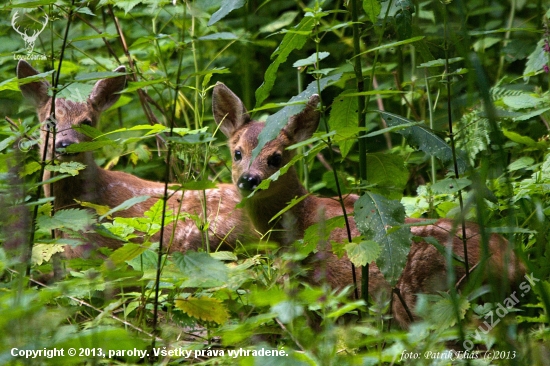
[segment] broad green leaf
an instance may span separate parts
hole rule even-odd
[[[378,16],[380,13],[381,9],[381,5],[379,0],[363,0],[362,2],[364,11],[367,15],[367,16],[371,23],[376,24],[377,22]]]
[[[124,74],[119,72],[108,71],[104,72],[96,72],[86,73],[80,74],[75,77],[75,80],[80,82],[91,81],[95,81],[109,78],[118,77]],[[102,34],[98,36],[101,36],[105,34]]]
[[[526,93],[522,94],[513,96],[505,96],[501,99],[506,105],[514,109],[518,109],[533,108],[545,101],[545,99],[535,97]]]
[[[276,57],[274,61],[269,66],[264,76],[264,82],[256,91],[256,107],[259,107],[268,96],[275,82],[277,72],[280,65],[285,62],[289,54],[295,50],[301,49],[304,45],[317,21],[313,16],[304,16],[300,23],[289,31],[287,31],[281,43],[272,55],[272,59]]]
[[[508,170],[510,171],[514,171],[522,169],[532,169],[535,161],[532,157],[524,156],[523,156],[513,162],[508,166]]]
[[[249,296],[249,301],[253,304],[260,307],[267,306],[273,306],[278,303],[287,299],[288,297],[287,293],[280,287],[274,286],[266,290],[258,289],[251,292]]]
[[[321,92],[317,88],[317,82],[311,82],[303,92],[293,97],[289,101],[289,105],[283,108],[274,114],[269,116],[266,121],[266,126],[260,133],[258,137],[258,146],[252,151],[251,162],[255,159],[266,143],[274,139],[279,133],[283,127],[287,124],[290,117],[297,114],[302,111],[304,107],[301,103],[306,101],[314,94],[318,94]],[[341,78],[342,74],[337,74],[323,78],[319,82],[321,91],[329,85],[336,82]]]
[[[227,283],[229,271],[227,267],[220,261],[203,252],[195,252],[189,251],[184,254],[180,253],[173,253],[173,259],[175,263],[180,270],[182,274],[186,278],[182,286],[185,287],[212,287],[223,286]]]
[[[365,303],[363,300],[359,300],[351,303],[346,304],[340,307],[336,310],[325,315],[329,318],[337,318],[353,311],[365,305]]]
[[[288,324],[293,321],[296,317],[300,317],[304,313],[304,309],[302,305],[300,305],[293,301],[283,301],[273,306],[271,310],[275,313],[280,321],[284,324]]]
[[[385,278],[391,285],[395,285],[405,265],[410,248],[411,239],[412,235],[407,227],[402,227],[405,217],[405,211],[400,202],[391,200],[379,195],[367,192],[356,201],[354,216],[357,227],[367,241],[373,241],[379,244],[381,248],[381,253],[376,262]]]
[[[510,131],[504,128],[501,130],[505,137],[514,142],[525,145],[531,148],[535,148],[543,150],[545,150],[547,147],[545,142],[538,142],[534,140],[530,137],[528,136],[524,136],[516,132]]]
[[[428,128],[420,125],[412,126],[397,131],[406,138],[410,145],[416,146],[430,156],[434,156],[440,160],[443,164],[450,165],[453,160],[453,156],[451,148],[447,143]],[[403,117],[387,112],[379,111],[389,127],[392,127],[407,124],[413,122]],[[457,162],[459,173],[463,173],[467,168],[467,163],[459,154],[457,157]]]
[[[453,300],[450,294],[444,293],[440,293],[442,298],[431,306],[429,316],[430,322],[436,325],[438,329],[443,330],[453,326],[458,322],[456,314],[456,308],[457,306],[460,320],[464,319],[466,311],[470,308],[470,304],[466,298],[461,296],[457,296],[457,305],[453,304]]]
[[[60,98],[64,98],[72,101],[78,103],[83,103],[87,101],[93,89],[93,85],[80,83],[72,83],[60,88],[57,96]]]
[[[70,161],[72,162],[63,162],[58,165],[47,165],[45,168],[46,170],[54,172],[65,173],[72,175],[70,176],[75,176],[79,174],[79,171],[85,169],[86,165],[83,164],[75,161]]]
[[[345,246],[345,248],[348,257],[352,263],[356,266],[363,266],[376,260],[379,256],[381,252],[381,248],[379,244],[371,240],[361,241],[359,244],[355,243],[350,243]]]
[[[348,139],[355,135],[356,131],[350,130],[350,127],[357,127],[358,121],[358,101],[357,97],[344,97],[348,94],[357,92],[355,89],[346,89],[339,96],[334,99],[330,113],[329,120],[329,125],[332,130],[336,130],[336,133],[344,139]],[[340,146],[342,157],[346,158],[356,140],[345,140],[340,142]]]
[[[52,216],[39,216],[37,219],[37,225],[41,230],[48,231],[58,229],[67,228],[76,231],[80,231],[88,229],[96,222],[94,214],[87,210],[81,209],[67,209],[58,211]]]
[[[260,33],[272,33],[278,30],[291,24],[294,20],[298,14],[298,11],[286,11],[274,21],[266,25],[264,25],[259,29]]]
[[[461,190],[462,190],[471,185],[472,182],[468,179],[464,178],[454,179],[456,178],[445,178],[447,179],[440,180],[431,186],[431,190],[436,194],[454,194]]]
[[[175,304],[176,308],[180,309],[188,315],[204,321],[213,322],[219,324],[223,324],[230,318],[227,310],[221,301],[215,298],[203,297],[199,298],[189,297],[185,299],[176,299]]]
[[[403,157],[397,154],[383,153],[369,153],[367,156],[367,174],[368,184],[377,186],[374,189],[385,196],[392,199],[399,199],[402,197],[402,193],[408,181],[409,173],[405,167],[405,163]]]
[[[157,202],[146,211],[144,212],[144,216],[149,219],[151,223],[160,225],[162,222],[162,217],[164,213],[164,217],[165,215],[164,221],[165,226],[175,220],[172,210],[168,209],[168,205],[163,213],[163,210],[164,206],[163,199],[159,199]],[[141,196],[144,197],[146,196]]]
[[[328,52],[318,52],[320,53],[315,53],[304,59],[299,60],[295,62],[292,66],[296,68],[301,67],[312,65],[314,64],[318,61],[322,60],[329,56],[331,54]]]
[[[543,48],[544,46],[544,38],[541,38],[535,47],[533,51],[528,57],[523,74],[524,80],[528,80],[529,76],[533,75],[542,70],[543,66],[548,63],[548,58]]]

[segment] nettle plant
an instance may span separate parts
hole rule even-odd
[[[184,217],[206,232],[213,222],[164,208],[162,199],[138,216],[113,221],[109,218],[139,203],[132,199],[117,207],[94,207],[53,210],[52,200],[39,195],[43,169],[55,171],[59,180],[79,175],[84,167],[70,162],[44,162],[36,147],[40,128],[32,111],[22,108],[12,55],[1,54],[0,109],[10,120],[1,127],[1,200],[10,208],[3,213],[0,258],[6,291],[2,295],[6,332],[2,332],[2,351],[14,347],[69,347],[85,342],[104,349],[145,348],[147,344],[204,348],[210,347],[235,348],[285,347],[292,362],[329,363],[344,362],[399,363],[404,350],[421,353],[448,350],[450,341],[465,349],[472,347],[517,351],[527,363],[535,364],[548,339],[547,314],[550,305],[548,286],[548,119],[548,14],[542,2],[469,1],[431,2],[353,0],[343,3],[312,1],[306,3],[239,1],[188,2],[103,0],[94,4],[43,1],[26,10],[20,2],[9,3],[0,22],[7,29],[16,10],[21,21],[50,19],[32,51],[49,59],[35,67],[48,71],[30,82],[45,78],[51,81],[50,96],[84,102],[98,80],[115,76],[110,70],[126,65],[128,82],[116,105],[105,113],[98,130],[84,124],[79,130],[90,138],[88,145],[74,145],[79,152],[93,151],[95,162],[103,168],[123,170],[146,179],[169,182],[170,189],[201,192],[213,188],[212,181],[229,183],[231,159],[209,110],[211,90],[217,80],[226,83],[259,118],[271,112],[255,153],[259,152],[303,106],[295,103],[314,93],[320,94],[321,125],[312,138],[288,148],[296,151],[295,159],[261,184],[268,185],[293,165],[307,190],[327,196],[357,194],[374,219],[368,222],[355,215],[362,236],[331,247],[337,256],[345,254],[359,267],[375,261],[392,285],[399,277],[411,242],[402,238],[404,217],[453,218],[459,234],[462,217],[480,224],[483,250],[490,232],[504,234],[536,281],[490,330],[482,324],[513,294],[492,281],[481,283],[472,278],[447,292],[421,296],[414,313],[421,318],[406,331],[395,331],[388,320],[389,302],[356,299],[351,288],[336,290],[306,283],[307,269],[302,258],[317,255],[317,243],[326,241],[335,226],[346,227],[343,217],[311,226],[289,251],[269,243],[269,236],[238,242],[230,251],[204,246],[197,252],[166,254],[155,245],[160,228]],[[120,237],[121,248],[101,248],[99,258],[75,258],[63,264],[71,271],[51,288],[25,289],[30,244],[34,245],[33,273],[52,271],[51,255],[97,224],[102,235]],[[24,40],[8,32],[0,37],[5,43],[26,52]],[[451,270],[441,281],[450,285],[459,280]],[[51,230],[62,230],[72,236],[53,240]],[[464,258],[447,256],[449,264],[463,265]],[[473,275],[484,268],[472,267]]]

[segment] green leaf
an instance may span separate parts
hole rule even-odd
[[[56,244],[35,244],[32,249],[32,255],[31,259],[32,263],[41,266],[44,262],[48,262],[54,254],[59,253],[64,253],[64,245]]]
[[[64,162],[58,165],[47,165],[45,168],[46,170],[54,172],[65,173],[72,175],[70,176],[75,176],[79,174],[79,171],[85,169],[86,165],[83,164],[75,161],[70,161],[72,162]]]
[[[185,299],[176,299],[175,304],[176,308],[180,309],[188,315],[201,320],[221,324],[225,323],[229,318],[229,313],[221,301],[215,298],[203,297],[199,298],[189,297]]]
[[[165,78],[160,78],[158,79],[150,80],[146,81],[134,82],[130,82],[128,83],[128,87],[120,92],[121,94],[124,93],[128,93],[133,92],[144,87],[157,84],[166,82],[169,79]]]
[[[380,14],[381,8],[381,4],[379,0],[362,0],[363,8],[367,16],[371,23],[375,24],[377,23],[378,15]]]
[[[202,181],[194,181],[183,183],[181,186],[183,190],[200,190],[213,189],[217,188],[217,184],[213,181],[208,180],[204,180]]]
[[[318,52],[320,53],[315,53],[311,55],[305,59],[302,59],[295,62],[292,66],[296,68],[301,67],[312,65],[318,62],[319,61],[324,59],[330,55],[330,53],[328,52]]]
[[[126,243],[121,247],[113,252],[109,257],[108,261],[105,261],[102,266],[102,270],[106,270],[111,267],[111,265],[117,266],[133,259],[137,257],[148,249],[148,246],[141,244],[130,243]]]
[[[532,157],[524,156],[523,156],[513,162],[508,166],[508,170],[511,171],[516,171],[522,169],[532,169],[535,161]]]
[[[221,32],[219,33],[210,34],[208,35],[197,38],[201,41],[210,40],[237,40],[238,38],[236,35],[230,32]]]
[[[80,231],[89,229],[91,225],[92,225],[96,222],[94,214],[87,210],[81,209],[67,209],[58,211],[52,216],[39,216],[37,219],[37,225],[41,230],[48,231],[58,229],[67,228],[76,231]]]
[[[525,69],[523,75],[525,80],[529,80],[529,76],[533,75],[542,70],[543,66],[548,63],[548,58],[544,50],[544,38],[541,38],[535,47],[534,51],[528,56],[528,59],[525,65]]]
[[[291,98],[288,103],[290,104],[267,118],[265,128],[260,133],[258,137],[258,146],[252,151],[251,162],[255,159],[266,143],[276,138],[280,131],[288,122],[289,118],[301,112],[304,108],[303,103],[309,99],[314,94],[318,94],[321,92],[317,88],[317,82],[311,82],[303,92]],[[342,74],[337,74],[323,78],[319,82],[321,91],[329,85],[336,82],[341,78]]]
[[[213,287],[222,286],[226,284],[228,280],[228,268],[220,261],[203,252],[195,252],[189,251],[184,254],[180,253],[173,253],[173,260],[186,279],[182,285],[182,287]]]
[[[397,132],[404,136],[411,145],[416,146],[430,156],[434,156],[440,160],[443,164],[450,165],[453,161],[453,156],[451,148],[447,143],[427,127],[420,125],[417,125],[397,130]],[[389,127],[393,127],[413,123],[414,122],[400,116],[388,112],[378,111],[384,119]],[[459,173],[463,173],[467,168],[467,163],[461,156],[457,156],[457,162]]]
[[[355,89],[346,89],[339,96],[334,99],[329,118],[329,125],[331,129],[336,130],[337,134],[344,139],[348,139],[355,135],[357,132],[349,129],[356,127],[358,123],[358,99],[355,97],[344,97],[348,94],[357,92]],[[346,158],[356,140],[345,140],[340,142],[340,146],[342,157]]]
[[[114,213],[121,211],[126,210],[135,205],[144,202],[150,198],[150,196],[144,195],[140,196],[133,197],[125,201],[103,214],[102,215],[99,219],[100,220],[113,214]]]
[[[298,252],[305,257],[315,250],[320,241],[326,242],[331,234],[335,229],[344,227],[345,223],[345,220],[343,216],[336,216],[310,226],[305,230],[304,237],[300,244],[298,244]]]
[[[432,191],[436,194],[454,194],[461,190],[462,190],[471,185],[472,182],[468,179],[464,178],[455,179],[457,178],[445,178],[447,179],[440,180],[431,186]]]
[[[56,97],[67,99],[77,103],[83,103],[87,101],[93,89],[93,85],[86,84],[80,83],[71,83],[71,84],[61,87]]]
[[[256,91],[256,107],[259,107],[268,96],[275,82],[277,72],[280,65],[285,62],[287,58],[292,51],[301,49],[304,45],[317,21],[317,19],[311,16],[305,16],[298,25],[291,30],[286,32],[281,43],[271,56],[276,58],[269,66],[264,76],[264,82]]]
[[[457,323],[456,308],[458,308],[458,311],[460,320],[464,319],[465,312],[470,308],[470,304],[466,298],[461,296],[457,296],[457,302],[456,307],[451,296],[452,295],[445,293],[440,293],[442,298],[430,307],[429,320],[438,327],[437,329],[443,330],[453,326]]]
[[[373,189],[387,197],[393,199],[399,199],[402,197],[402,193],[409,179],[409,172],[405,167],[405,163],[403,157],[397,154],[385,153],[369,153],[367,156],[367,171],[368,183],[376,186]]]
[[[357,227],[367,241],[373,241],[377,243],[381,246],[381,254],[376,262],[385,278],[391,285],[395,285],[405,265],[410,247],[411,239],[412,235],[407,227],[402,227],[405,217],[405,211],[400,202],[391,200],[379,195],[367,192],[356,201],[354,216]]]
[[[501,100],[508,106],[514,109],[520,109],[533,108],[537,106],[543,102],[547,98],[538,98],[533,96],[526,93],[520,94],[522,95],[504,96]]]
[[[345,246],[345,248],[348,257],[352,263],[356,266],[363,266],[376,260],[379,256],[381,252],[381,248],[379,244],[371,240],[366,241],[361,241],[359,244],[355,243],[350,243]]]
[[[442,67],[446,65],[445,59],[437,59],[427,62],[423,63],[416,67],[420,68],[437,67]],[[448,59],[447,63],[450,64],[458,62],[463,60],[465,58],[461,57],[454,57],[456,58],[452,58]]]
[[[69,145],[65,150],[65,152],[70,153],[77,153],[97,150],[106,146],[117,146],[116,142],[108,139],[104,139],[100,140],[87,142],[82,142],[74,144]],[[57,149],[60,150],[62,149]]]
[[[241,8],[245,5],[245,0],[223,0],[220,8],[213,14],[208,22],[207,26],[212,26],[220,20],[227,16],[231,11]]]

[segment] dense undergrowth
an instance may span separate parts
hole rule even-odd
[[[547,364],[550,353],[550,238],[550,183],[549,122],[550,8],[541,0],[411,1],[407,0],[291,1],[219,0],[190,2],[154,0],[40,1],[11,1],[0,6],[0,110],[5,120],[0,131],[1,232],[0,363],[23,364],[203,363],[220,364]],[[52,82],[60,70],[57,97],[85,101],[95,81],[122,63],[128,67],[130,80],[118,103],[104,114],[99,129],[104,133],[91,146],[99,166],[128,172],[150,180],[163,181],[169,145],[169,181],[189,189],[205,189],[212,182],[231,182],[231,156],[211,116],[211,89],[218,80],[231,87],[258,120],[268,118],[270,126],[278,126],[286,113],[272,114],[308,89],[322,95],[323,125],[313,139],[297,147],[302,158],[295,164],[308,190],[330,197],[346,192],[359,193],[380,212],[378,221],[369,223],[362,238],[333,247],[361,266],[376,259],[388,280],[395,283],[410,242],[388,228],[383,213],[401,206],[409,217],[448,218],[478,222],[483,231],[503,234],[527,268],[528,277],[515,289],[502,291],[500,282],[472,283],[457,291],[421,296],[416,311],[420,319],[407,330],[399,330],[388,317],[389,300],[355,300],[351,286],[340,291],[308,285],[298,259],[304,252],[283,251],[265,237],[256,242],[242,240],[232,252],[204,246],[203,251],[162,255],[163,270],[158,272],[158,242],[141,251],[128,241],[147,224],[146,243],[161,224],[161,201],[143,217],[125,221],[125,231],[110,223],[104,207],[95,216],[83,208],[53,212],[52,200],[41,194],[39,126],[34,111],[22,100],[15,74],[17,59],[26,59]],[[59,280],[45,285],[36,280],[53,270],[53,256],[67,245],[79,245],[79,231],[88,228],[91,220],[122,238],[120,250],[101,249],[111,265],[97,258],[63,259],[60,266],[71,269]],[[25,359],[19,351],[55,349],[65,349],[63,357]],[[65,175],[76,175],[81,167],[67,163],[47,166]],[[308,231],[307,243],[321,242],[325,226]],[[26,43],[16,31],[39,34],[34,44]],[[74,239],[52,238],[54,229],[74,234]],[[150,352],[145,359],[124,351],[136,349]],[[279,131],[272,127],[261,144]],[[66,355],[69,348],[80,350],[75,357]],[[375,243],[371,232],[385,232]],[[440,281],[455,281],[452,271]],[[160,272],[158,302],[154,289]],[[205,227],[199,218],[184,217]]]

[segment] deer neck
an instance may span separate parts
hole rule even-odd
[[[293,199],[302,197],[308,193],[304,186],[300,183],[295,169],[291,168],[287,173],[279,178],[280,181],[272,182],[271,185],[277,185],[277,188],[272,186],[265,192],[270,192],[269,196],[265,197],[260,193],[250,198],[245,201],[245,207],[248,214],[255,227],[261,234],[265,234],[272,230],[269,236],[270,239],[280,243],[289,243],[293,241],[297,238],[302,237],[305,229],[311,224],[308,219],[308,212],[314,212],[314,197],[308,197],[296,204],[284,214],[274,220],[271,219],[284,209]]]

